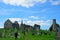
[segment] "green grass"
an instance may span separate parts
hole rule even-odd
[[[40,31],[43,32],[42,35],[36,35],[38,34],[32,35],[31,32],[27,33],[27,31],[25,36],[19,29],[18,31],[20,34],[20,38],[16,39],[19,40],[54,40],[55,35],[54,34],[53,32],[47,31],[42,30],[44,31]],[[4,38],[0,38],[0,40],[15,40],[15,38],[14,37],[10,37],[9,34],[10,31],[9,28],[6,32],[6,37]],[[4,32],[3,31],[3,29],[0,29],[0,33]],[[44,35],[44,32],[47,32],[47,35]],[[13,29],[13,31],[14,31],[14,30]],[[49,33],[50,33],[50,34],[49,35]]]

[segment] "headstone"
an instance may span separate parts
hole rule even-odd
[[[2,37],[6,37],[6,31],[5,28],[2,34]]]
[[[40,31],[39,33],[38,31],[38,35],[41,35]]]
[[[15,29],[14,35],[15,39],[16,40],[18,39],[16,38],[20,38],[20,34],[16,28]]]
[[[20,38],[20,33],[18,33],[18,38]]]
[[[14,37],[12,36],[14,35],[12,29],[9,34],[10,37]]]
[[[2,35],[3,39],[5,37],[5,33],[3,31]]]
[[[18,32],[16,31],[14,35],[15,36],[15,40],[17,40],[18,36]]]

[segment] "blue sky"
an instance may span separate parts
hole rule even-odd
[[[50,25],[51,26],[53,18],[54,19],[56,19],[58,24],[60,24],[60,0],[0,0],[0,28],[3,28],[4,26],[4,22],[8,19],[10,19],[12,22],[17,21],[18,21],[19,25],[20,24],[22,19],[24,23],[30,25],[34,26],[32,25],[37,24],[41,25],[41,29],[46,29],[44,30],[49,29]]]

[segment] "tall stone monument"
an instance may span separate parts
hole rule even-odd
[[[55,31],[57,26],[56,25],[56,19],[53,19],[53,31]]]

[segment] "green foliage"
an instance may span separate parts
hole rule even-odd
[[[32,35],[32,32],[33,32],[35,31],[28,32],[30,33],[27,33],[27,31],[25,36],[21,31],[22,30],[18,30],[18,31],[20,34],[20,38],[16,39],[19,40],[54,40],[55,35],[54,34],[53,32],[41,30],[42,31],[39,31],[43,33],[40,35],[34,34],[36,35]],[[0,38],[0,40],[15,40],[15,37],[9,37],[9,35],[10,29],[7,29],[6,32],[6,37],[4,38]],[[0,32],[3,32],[3,29],[0,29]],[[47,35],[44,35],[44,32],[47,32]],[[34,32],[36,33],[36,31]],[[13,31],[14,33],[14,30]],[[50,34],[49,35],[49,33],[50,33]]]

